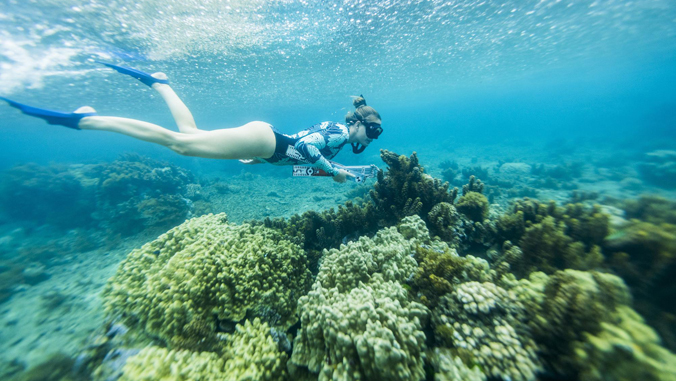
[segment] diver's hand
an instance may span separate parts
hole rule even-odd
[[[350,178],[351,177],[356,177],[351,173],[342,169],[339,169],[339,173],[334,176],[333,175],[333,180],[339,183],[344,183],[349,175]]]

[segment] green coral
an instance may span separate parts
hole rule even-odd
[[[654,333],[629,306],[631,299],[629,292],[622,279],[610,274],[570,270],[564,270],[548,276],[543,273],[532,273],[530,279],[517,281],[512,277],[504,277],[502,281],[505,286],[510,288],[526,308],[529,325],[547,369],[563,378],[596,381],[611,379],[618,380],[640,379],[657,380],[673,380],[676,375],[673,369],[674,355],[659,345],[659,341]],[[632,369],[626,373],[619,372],[626,366]]]
[[[158,239],[132,251],[106,286],[103,294],[107,311],[113,314],[120,314],[126,323],[160,339],[172,348],[199,350],[216,350],[220,345],[216,332],[220,321],[238,321],[249,315],[259,316],[274,325],[286,328],[295,323],[296,299],[309,289],[310,277],[304,252],[295,244],[284,239],[280,233],[262,226],[238,225],[228,224],[224,213],[192,219],[162,235]]]
[[[555,202],[543,203],[536,200],[525,198],[514,202],[510,212],[498,218],[496,224],[499,238],[503,242],[507,240],[515,243],[519,242],[525,233],[527,228],[542,222],[548,217],[553,218],[556,224],[562,224],[563,233],[571,238],[584,244],[586,250],[590,250],[594,245],[601,246],[609,232],[609,218],[598,205],[587,207],[582,204],[567,204],[562,207],[557,206]]]
[[[604,246],[604,252],[609,257],[608,264],[612,270],[623,278],[632,289],[636,299],[636,307],[660,333],[667,346],[672,350],[676,350],[676,306],[673,301],[676,297],[676,286],[673,281],[676,274],[676,225],[665,223],[655,224],[638,220],[632,220],[627,224],[608,237]],[[658,217],[651,220],[658,223]]]
[[[358,241],[327,252],[312,290],[298,302],[301,319],[301,327],[295,339],[291,362],[298,367],[307,367],[311,372],[318,373],[320,380],[339,380],[376,379],[400,380],[419,379],[424,378],[423,353],[425,346],[425,336],[421,329],[429,311],[424,306],[409,300],[408,292],[400,282],[404,281],[415,271],[416,263],[410,256],[413,246],[430,240],[426,230],[419,230],[424,224],[416,215],[405,220],[400,228],[409,239],[393,228],[381,230],[373,239],[363,237]]]
[[[194,352],[187,350],[174,350],[152,346],[144,348],[136,355],[128,359],[124,367],[120,381],[162,380],[169,381],[194,380],[212,381],[223,380],[251,380],[270,381],[286,379],[286,366],[287,355],[279,350],[277,345],[269,333],[270,327],[256,318],[253,322],[247,321],[242,325],[237,325],[235,334],[224,335],[227,343],[223,351],[223,355],[211,352]]]
[[[462,195],[466,195],[471,192],[483,194],[485,186],[480,179],[476,178],[473,174],[469,177],[468,184],[463,185],[462,190]],[[484,177],[487,177],[487,172],[486,172]]]
[[[472,280],[488,282],[498,277],[485,260],[470,255],[463,257],[459,256],[454,250],[447,247],[432,248],[423,245],[415,247],[415,258],[419,265],[411,281],[412,289],[422,303],[431,308],[435,308],[439,297],[451,292],[455,285]]]
[[[395,224],[406,216],[418,215],[425,219],[435,205],[441,202],[453,203],[457,194],[457,189],[449,190],[449,184],[425,174],[423,167],[419,165],[416,153],[412,154],[409,158],[386,150],[381,150],[381,158],[389,167],[387,175],[382,172],[378,172],[378,180],[371,193],[371,197],[379,213],[382,225],[386,226]]]
[[[574,343],[574,352],[579,355],[579,360],[585,365],[580,373],[580,379],[585,381],[608,380],[644,380],[648,381],[671,380],[676,380],[676,356],[660,345],[660,339],[652,329],[643,323],[643,319],[633,310],[626,306],[619,306],[613,316],[613,323],[602,323],[600,331],[596,334],[586,333],[583,341]]]
[[[552,273],[557,270],[569,268],[576,269],[595,269],[604,261],[599,246],[594,246],[587,252],[583,243],[572,238],[565,234],[566,226],[563,222],[558,222],[552,217],[546,217],[542,222],[535,224],[528,228],[519,242],[523,255],[520,262],[516,262],[512,270],[519,276],[524,276],[534,271],[543,271],[547,273]]]
[[[373,189],[370,193],[370,199],[359,204],[348,202],[344,206],[339,206],[338,211],[331,210],[320,213],[312,211],[286,219],[266,220],[262,222],[264,226],[280,230],[301,244],[309,255],[311,268],[314,274],[318,269],[323,249],[338,248],[341,243],[359,236],[375,233],[379,228],[396,225],[408,216],[417,215],[425,221],[429,221],[432,234],[449,240],[452,245],[457,246],[464,240],[486,244],[492,239],[492,228],[471,223],[455,211],[453,205],[458,193],[457,188],[449,189],[449,184],[429,176],[419,164],[415,152],[409,158],[383,149],[380,156],[388,166],[387,172],[380,171]],[[480,183],[474,182],[473,189]],[[460,231],[466,229],[470,232]]]
[[[476,192],[468,192],[461,197],[456,205],[457,210],[461,213],[465,215],[471,220],[476,222],[480,222],[488,217],[489,209],[489,204],[487,198],[483,194]]]
[[[505,248],[502,256],[498,256],[496,263],[509,263],[513,272],[519,277],[523,277],[534,271],[543,271],[549,274],[561,269],[569,268],[583,270],[598,269],[604,262],[601,246],[609,232],[609,216],[601,212],[600,206],[586,207],[581,204],[569,204],[559,208],[554,202],[545,204],[529,199],[516,201],[510,213],[500,217],[496,223],[498,237]],[[512,247],[517,244],[520,251],[516,251],[508,252]]]
[[[394,227],[386,228],[378,232],[372,239],[362,236],[359,240],[337,249],[332,249],[324,254],[321,269],[315,281],[326,288],[336,288],[342,293],[358,286],[361,282],[368,283],[374,273],[380,273],[383,279],[399,282],[403,282],[415,272],[417,264],[410,254],[415,250],[415,246],[420,243],[421,238],[425,242],[429,242],[429,236],[423,222],[417,216],[405,218],[398,230]],[[418,230],[422,227],[417,223],[421,223],[424,230]],[[406,238],[404,234],[414,235]],[[398,231],[404,231],[403,235]]]
[[[654,195],[644,195],[638,199],[625,201],[622,207],[625,211],[627,218],[633,219],[637,219],[654,224],[668,223],[669,224],[676,224],[676,202]]]
[[[482,283],[473,281],[459,284],[449,293],[441,297],[438,307],[433,310],[432,320],[435,326],[435,335],[440,343],[453,348],[453,352],[467,364],[478,364],[489,375],[508,380],[535,380],[535,375],[540,369],[536,346],[523,322],[526,312],[514,294],[490,282]]]
[[[481,371],[479,367],[475,366],[470,369],[467,365],[465,365],[459,357],[453,355],[452,350],[445,348],[435,348],[434,351],[428,351],[427,356],[435,371],[434,380],[437,381],[485,381],[486,377]]]
[[[407,292],[400,283],[383,279],[382,274],[376,273],[368,284],[361,283],[347,292],[341,292],[336,288],[324,288],[318,281],[310,293],[298,302],[302,326],[295,339],[291,361],[298,366],[307,366],[309,370],[319,374],[319,380],[357,380],[361,379],[418,380],[424,377],[422,353],[425,347],[425,336],[422,330],[422,322],[428,316],[425,306],[409,301]]]
[[[315,274],[324,249],[337,248],[343,241],[345,237],[353,237],[378,230],[377,220],[377,212],[371,202],[356,204],[348,200],[344,205],[339,205],[337,212],[333,209],[319,213],[314,211],[309,211],[299,215],[295,215],[288,219],[266,219],[261,223],[251,222],[255,225],[260,225],[278,230],[288,237],[301,245],[308,254],[311,268]]]

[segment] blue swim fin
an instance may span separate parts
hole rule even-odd
[[[88,113],[68,113],[38,108],[19,103],[3,97],[0,97],[0,99],[8,103],[9,105],[18,109],[24,114],[44,119],[48,124],[65,126],[70,128],[79,130],[78,124],[82,118],[89,116],[95,116],[98,114],[94,112]]]
[[[139,80],[146,85],[150,87],[155,83],[167,84],[170,82],[166,79],[159,79],[152,77],[152,75],[133,68],[122,66],[112,64],[100,61],[96,61],[96,62],[112,68],[120,73],[128,75],[133,77]]]

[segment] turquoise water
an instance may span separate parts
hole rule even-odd
[[[94,63],[95,59],[128,64],[147,71],[165,71],[203,129],[235,126],[257,119],[268,121],[284,132],[293,132],[322,120],[340,120],[350,107],[350,95],[362,94],[382,113],[388,134],[376,145],[380,148],[411,142],[405,149],[414,150],[429,139],[420,130],[439,136],[450,135],[465,139],[566,136],[623,137],[638,133],[647,141],[656,134],[667,134],[674,122],[668,111],[674,103],[675,8],[670,1],[552,1],[502,2],[436,1],[334,2],[151,2],[22,2],[2,2],[2,69],[0,85],[1,94],[32,104],[68,111],[89,104],[103,114],[140,118],[164,125],[174,125],[162,104],[152,92]],[[24,118],[5,108],[2,163],[31,160],[81,160],[105,152],[110,158],[122,149],[160,153],[119,136],[84,134],[39,127],[41,122]],[[38,145],[45,158],[26,148]]]
[[[427,173],[461,187],[469,179],[459,170],[480,167],[487,171],[486,185],[504,188],[505,181],[536,190],[538,199],[569,203],[573,189],[595,195],[589,203],[600,203],[623,219],[621,203],[649,193],[676,202],[676,2],[666,0],[413,1],[384,0],[304,1],[146,0],[86,1],[64,0],[0,0],[0,96],[44,108],[71,111],[88,104],[100,114],[138,119],[175,129],[175,124],[161,98],[152,89],[94,62],[104,61],[167,74],[175,91],[192,111],[199,128],[207,130],[239,126],[253,120],[267,121],[284,133],[293,133],[325,120],[341,122],[352,108],[352,97],[361,94],[382,116],[384,134],[357,157],[346,148],[335,160],[350,165],[374,164],[386,168],[378,153],[382,148],[407,156],[416,151]],[[12,297],[0,302],[2,355],[0,375],[15,375],[61,351],[74,359],[106,321],[99,294],[126,254],[186,219],[208,212],[225,212],[233,223],[283,217],[310,210],[324,211],[368,191],[353,184],[336,185],[329,179],[291,179],[289,169],[178,156],[166,148],[107,132],[76,131],[44,123],[0,102],[0,169],[4,178],[40,190],[45,206],[33,206],[37,193],[4,193],[5,210],[0,212],[0,274],[41,268],[49,276],[9,285]],[[129,200],[101,201],[99,193],[87,190],[88,170],[100,171],[127,152],[188,170],[196,178],[184,184],[201,184],[202,197],[181,196],[190,206],[175,218],[157,222],[146,216],[122,234],[110,226],[124,218],[116,207]],[[529,171],[511,177],[499,169],[505,163],[554,166],[581,165],[582,174],[548,183]],[[58,182],[30,184],[30,173],[50,173],[60,179],[77,178],[83,186],[81,204],[73,204],[69,187]],[[528,193],[514,194],[503,191],[490,199],[494,213],[507,212],[511,201]],[[445,161],[460,164],[456,178],[444,178]],[[57,300],[55,309],[30,309],[46,300]],[[146,201],[157,189],[151,187],[133,196]],[[649,154],[660,150],[672,153],[657,161]],[[32,209],[30,217],[7,206]],[[56,294],[67,295],[64,309]],[[670,238],[660,237],[671,251]]]

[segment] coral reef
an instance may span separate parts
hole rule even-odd
[[[496,222],[498,240],[503,243],[504,257],[497,259],[496,263],[505,262],[509,263],[513,272],[519,277],[523,277],[534,271],[543,271],[550,274],[559,269],[570,268],[584,270],[597,268],[604,262],[601,247],[609,231],[609,216],[601,211],[600,206],[586,207],[581,204],[568,204],[560,208],[553,202],[545,204],[529,199],[515,201],[510,212],[498,218]],[[516,255],[517,251],[508,252],[514,244],[518,245],[520,252]]]
[[[419,380],[424,378],[422,350],[424,350],[425,336],[421,328],[421,321],[427,318],[427,310],[420,304],[408,301],[407,291],[397,282],[384,280],[381,273],[375,273],[368,284],[362,283],[343,294],[336,288],[325,288],[318,282],[313,286],[313,290],[299,301],[302,326],[295,339],[291,361],[297,366],[306,366],[311,371],[319,374],[319,380],[341,379],[346,380],[371,379],[406,380]]]
[[[455,208],[461,213],[467,216],[471,220],[475,222],[481,222],[488,217],[489,209],[489,204],[487,198],[481,193],[471,191],[464,194],[458,201]]]
[[[272,325],[287,328],[296,322],[295,311],[297,298],[309,289],[310,275],[305,254],[296,244],[282,238],[279,232],[260,226],[227,224],[225,214],[219,214],[192,219],[162,235],[158,239],[132,251],[106,286],[103,294],[107,311],[113,314],[121,314],[123,321],[131,327],[158,338],[172,349],[206,350],[217,351],[220,344],[217,335],[219,324],[229,321],[238,321],[248,316],[260,317]]]
[[[192,201],[185,197],[190,192],[194,198],[202,198],[195,191],[195,178],[190,172],[174,165],[127,153],[111,163],[93,165],[82,169],[79,173],[81,177],[95,182],[96,196],[96,211],[92,214],[101,226],[113,232],[129,235],[150,227],[170,227],[185,220],[190,214],[192,207]]]
[[[30,164],[15,167],[6,171],[0,182],[0,209],[12,219],[39,224],[49,224],[66,230],[74,227],[106,229],[112,234],[117,233],[129,235],[149,227],[170,227],[185,220],[192,208],[191,200],[185,197],[189,193],[196,198],[200,197],[194,189],[195,178],[190,172],[176,166],[129,153],[112,162],[87,165],[53,166],[41,166]]]
[[[536,354],[537,348],[530,336],[528,329],[523,322],[525,314],[524,307],[520,304],[515,295],[492,283],[471,281],[459,284],[452,291],[441,298],[440,303],[434,310],[432,318],[435,325],[435,334],[439,342],[455,349],[454,352],[467,364],[478,364],[487,375],[513,381],[535,380],[535,375],[540,369],[539,361]]]
[[[319,262],[324,249],[335,248],[346,241],[377,230],[377,214],[372,203],[356,204],[348,200],[344,205],[339,206],[337,211],[332,209],[320,213],[312,211],[305,212],[301,215],[295,215],[288,219],[266,219],[262,222],[251,221],[253,225],[261,225],[278,230],[290,239],[302,245],[308,256],[310,269],[316,274],[319,266]]]
[[[457,284],[469,281],[491,282],[498,277],[497,271],[492,270],[485,260],[469,255],[462,257],[457,255],[456,251],[443,246],[435,248],[425,245],[420,245],[415,248],[415,258],[418,263],[418,267],[410,283],[420,302],[433,309],[438,303],[438,298],[451,292]]]
[[[444,348],[435,348],[434,351],[428,351],[427,357],[433,367],[435,373],[434,378],[435,381],[485,381],[486,377],[477,365],[471,369],[464,364],[460,358],[453,355],[451,350]]]
[[[277,345],[270,334],[270,327],[256,318],[253,322],[248,320],[242,325],[237,325],[235,334],[224,334],[225,347],[222,356],[211,352],[193,352],[186,350],[172,350],[153,346],[145,348],[136,355],[128,359],[123,369],[123,374],[119,381],[156,380],[202,380],[206,381],[229,380],[256,380],[265,381],[284,380],[286,376],[285,366],[287,357],[286,353],[279,351]]]
[[[94,194],[65,166],[41,166],[34,164],[26,164],[11,168],[4,172],[0,178],[0,207],[12,220],[27,221],[38,224],[50,224],[63,228],[71,228],[79,226],[88,226],[93,222],[90,215],[95,209]]]
[[[418,229],[424,225],[418,216],[406,218],[399,229],[412,237],[408,240],[394,228],[386,229],[378,233],[373,240],[363,237],[358,241],[327,253],[311,292],[299,300],[299,310],[301,317],[301,327],[295,339],[291,363],[298,367],[307,367],[311,372],[318,373],[320,380],[340,379],[345,380],[370,379],[406,380],[419,380],[424,378],[423,353],[425,346],[425,335],[421,328],[429,313],[423,305],[409,300],[408,293],[401,283],[407,279],[416,268],[415,261],[409,256],[411,248],[418,242],[429,240],[429,236],[425,237],[426,232]]]
[[[381,150],[381,158],[389,167],[387,176],[381,171],[378,175],[378,179],[371,194],[372,199],[378,211],[382,226],[391,226],[406,217],[417,214],[425,218],[434,206],[441,202],[453,203],[457,195],[457,189],[449,190],[449,185],[424,173],[424,168],[419,165],[416,153],[411,154],[410,158],[385,150]]]
[[[629,380],[636,379],[659,380],[672,380],[676,375],[674,367],[676,356],[660,346],[655,334],[629,306],[631,299],[627,288],[622,280],[614,275],[595,272],[585,272],[565,269],[550,276],[537,272],[531,274],[529,280],[516,281],[512,278],[503,278],[502,282],[505,287],[510,287],[524,306],[532,336],[538,346],[546,368],[563,379],[598,380]]]
[[[446,202],[442,202],[435,205],[427,216],[427,220],[430,227],[440,238],[452,246],[456,247],[460,245],[465,235],[464,229],[465,223],[462,216],[458,212],[455,206]]]
[[[480,166],[475,166],[471,167],[466,167],[462,169],[462,177],[467,179],[473,177],[475,177],[485,179],[489,179],[489,176],[488,169]]]
[[[636,300],[636,309],[641,312],[648,322],[659,331],[667,346],[676,351],[676,307],[673,302],[676,297],[676,285],[673,280],[676,275],[676,225],[660,221],[671,220],[673,209],[658,207],[662,204],[662,200],[657,199],[658,203],[649,206],[643,205],[640,210],[650,210],[650,213],[638,212],[634,208],[631,213],[636,213],[653,223],[635,219],[621,227],[607,238],[603,248],[610,269],[623,278],[631,288]],[[641,199],[637,204],[631,203],[632,207],[645,203],[647,199]]]
[[[643,180],[654,185],[666,188],[673,189],[676,185],[676,151],[670,150],[658,150],[647,153],[645,156],[645,161],[638,164],[637,168]]]
[[[582,176],[583,163],[579,162],[567,162],[567,163],[556,165],[549,165],[541,164],[532,166],[531,174],[537,178],[531,184],[537,188],[562,189],[574,189],[578,186],[572,181]]]
[[[654,224],[676,224],[676,202],[654,195],[644,195],[635,200],[626,200],[621,206],[624,210],[627,218],[640,220]]]

